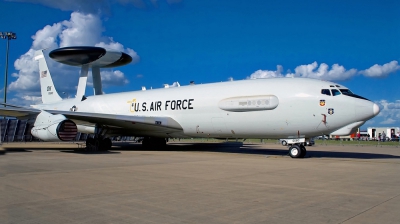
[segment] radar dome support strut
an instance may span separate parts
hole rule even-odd
[[[81,70],[80,76],[78,84],[77,92],[76,97],[77,98],[83,99],[84,94],[85,96],[85,91],[87,83],[87,79],[88,75],[89,65],[82,65]]]
[[[94,90],[94,95],[102,95],[103,93],[102,89],[102,85],[100,73],[100,68],[96,66],[94,67],[92,67],[93,86]]]
[[[95,95],[103,95],[100,68],[109,68],[116,67],[128,64],[132,61],[132,57],[126,53],[113,50],[109,50],[104,48],[99,47],[83,46],[75,46],[73,47],[66,47],[53,50],[49,54],[50,58],[58,62],[69,65],[74,66],[81,66],[81,72],[78,85],[76,97],[79,98],[84,99],[85,91],[87,83],[88,72],[90,67],[92,69],[92,73],[94,92]]]

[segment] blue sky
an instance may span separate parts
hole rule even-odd
[[[33,50],[75,45],[93,45],[111,47],[124,51],[132,55],[136,63],[103,72],[104,91],[108,93],[135,90],[139,90],[141,86],[161,88],[164,83],[171,84],[176,81],[185,86],[193,79],[197,84],[251,78],[265,78],[291,75],[331,80],[347,86],[354,92],[380,104],[383,112],[364,126],[400,126],[400,102],[399,98],[400,72],[400,2],[395,0],[379,1],[305,0],[301,1],[287,0],[276,1],[202,0],[95,0],[91,1],[71,0],[0,0],[0,31],[12,31],[17,33],[18,39],[10,42],[9,83],[8,102],[15,104],[31,104],[40,99],[37,66],[31,59]],[[80,69],[49,62],[53,78],[58,91],[74,96]],[[0,71],[4,72],[6,40],[0,40]],[[93,91],[88,87],[87,96]],[[0,84],[4,86],[2,78]]]

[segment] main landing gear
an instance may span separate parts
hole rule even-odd
[[[110,150],[112,146],[112,142],[111,139],[106,137],[106,135],[107,131],[108,131],[106,126],[98,125],[97,126],[96,124],[94,137],[88,137],[86,141],[86,146],[85,151],[105,151]]]
[[[289,147],[289,154],[291,158],[304,158],[304,157],[306,154],[306,149],[304,145],[302,144],[294,144]]]
[[[112,146],[112,142],[110,138],[106,138],[102,139],[98,137],[88,137],[86,141],[86,146],[85,151],[105,151],[110,150]]]

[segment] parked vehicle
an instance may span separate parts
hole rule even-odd
[[[322,135],[320,136],[314,137],[314,139],[323,140],[325,139],[326,140],[330,139],[328,138],[330,137],[326,135]]]

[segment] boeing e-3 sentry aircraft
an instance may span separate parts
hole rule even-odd
[[[78,132],[94,134],[94,138],[87,138],[86,145],[90,150],[110,149],[112,145],[110,137],[122,135],[144,137],[142,145],[164,146],[167,138],[221,138],[225,139],[252,138],[289,138],[298,143],[290,145],[289,154],[292,158],[305,157],[306,149],[302,143],[311,137],[326,134],[347,135],[379,113],[379,106],[367,99],[353,93],[344,86],[331,82],[305,78],[279,78],[246,80],[184,86],[108,94],[102,94],[100,72],[100,68],[119,66],[129,63],[132,59],[126,53],[95,47],[65,47],[50,52],[50,57],[59,62],[75,66],[81,66],[81,73],[75,98],[63,99],[58,94],[54,85],[42,51],[37,51],[35,58],[39,63],[42,104],[34,105],[30,108],[12,107],[8,106],[0,109],[0,115],[11,116],[22,119],[33,118],[34,126],[31,131],[32,135],[46,141],[72,141]],[[87,76],[90,67],[92,71],[95,95],[86,97],[85,92]]]

